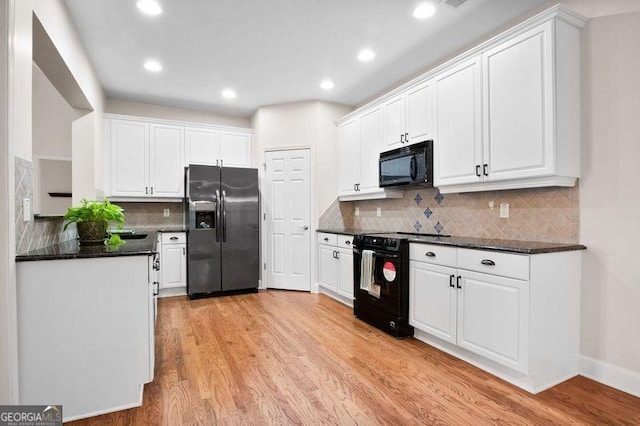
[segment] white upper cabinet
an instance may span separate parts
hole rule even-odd
[[[405,142],[405,135],[406,131],[405,124],[405,97],[403,93],[388,100],[384,104],[384,145],[382,151],[386,151],[392,149],[402,146]]]
[[[481,122],[482,118],[480,101],[481,87],[481,69],[480,58],[476,57],[463,62],[440,74],[434,78],[436,124],[436,134],[434,152],[434,182],[437,187],[481,181],[482,147],[482,131]]]
[[[150,177],[149,181],[150,185],[149,195],[156,197],[184,197],[184,174],[183,157],[184,135],[182,127],[170,125],[150,124],[150,147],[149,151],[150,155]]]
[[[134,199],[179,198],[184,197],[184,168],[190,164],[211,165],[222,165],[232,167],[252,167],[252,133],[250,129],[216,127],[208,125],[193,125],[165,120],[148,119],[108,114],[105,118],[105,180],[108,184],[106,195],[116,198]]]
[[[339,173],[339,197],[341,201],[364,199],[395,198],[401,198],[403,193],[399,191],[379,188],[379,154],[383,145],[383,109],[378,105],[361,112],[359,116],[338,125]]]
[[[252,159],[251,151],[252,147],[252,136],[250,133],[224,130],[220,132],[220,158],[222,162],[222,165],[230,167],[251,167]]]
[[[382,109],[378,106],[364,112],[360,117],[359,123],[360,131],[360,174],[358,182],[358,191],[366,192],[379,190],[379,154],[382,144],[382,129],[383,125],[382,118]]]
[[[405,96],[407,109],[406,116],[406,124],[408,143],[415,143],[433,139],[434,135],[433,96],[433,85],[432,81],[427,81],[408,89]]]
[[[385,151],[400,147],[406,144],[421,142],[433,138],[432,93],[432,86],[430,81],[410,88],[384,102],[383,107],[384,111],[383,115],[384,139],[381,151]]]
[[[111,163],[110,178],[111,195],[136,197],[149,195],[149,177],[148,172],[149,168],[148,141],[149,127],[147,123],[125,120],[111,120]]]
[[[553,22],[548,22],[483,53],[485,135],[484,140],[484,155],[488,168],[485,181],[514,179],[550,175],[554,174],[553,91]]]
[[[339,156],[338,160],[339,168],[339,195],[347,195],[357,192],[357,186],[360,176],[360,156],[359,123],[358,119],[354,119],[342,124],[338,128],[338,142]]]
[[[185,127],[185,131],[186,165],[190,164],[209,165],[217,165],[219,161],[220,144],[219,139],[219,131],[213,129],[189,127]]]
[[[580,43],[580,31],[586,21],[558,4],[475,47],[343,118],[340,123],[359,117],[374,105],[382,105],[383,130],[382,151],[430,139],[434,139],[434,184],[443,193],[480,191],[555,186],[573,186],[580,175]]]

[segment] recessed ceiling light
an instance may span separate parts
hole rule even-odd
[[[358,55],[358,59],[361,61],[366,62],[370,61],[375,58],[375,54],[372,50],[367,48],[368,49],[363,49]]]
[[[151,72],[158,72],[162,70],[162,66],[158,61],[154,60],[149,60],[144,63],[144,68],[147,70]]]
[[[436,11],[436,9],[434,5],[430,3],[424,3],[419,5],[415,8],[413,12],[413,16],[417,19],[425,19],[430,17],[434,15]]]
[[[231,89],[226,89],[222,91],[222,96],[227,99],[234,99],[236,96],[236,92]]]
[[[157,15],[162,13],[162,9],[156,1],[152,0],[139,0],[136,4],[140,11],[146,14],[153,15]]]
[[[324,80],[320,83],[320,87],[325,90],[329,90],[333,88],[334,88],[334,83],[330,80]]]

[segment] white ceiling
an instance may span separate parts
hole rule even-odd
[[[247,115],[260,106],[302,100],[319,99],[351,105],[358,105],[416,74],[434,63],[540,4],[546,0],[469,0],[456,9],[439,2],[436,14],[428,20],[416,21],[411,13],[417,2],[413,0],[158,0],[164,12],[156,16],[143,15],[136,7],[136,0],[65,0],[109,98],[113,98]],[[159,59],[165,69],[152,75],[142,67],[147,58]],[[367,64],[356,59],[359,49],[369,46],[376,52],[376,58]],[[324,77],[335,81],[334,89],[324,92],[318,85]],[[237,98],[230,101],[221,97],[221,91],[228,87],[237,91]]]

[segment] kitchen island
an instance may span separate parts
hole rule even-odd
[[[116,249],[102,245],[82,246],[73,240],[17,256],[17,280],[19,367],[19,400],[21,404],[63,404],[64,421],[88,417],[141,405],[144,384],[153,380],[154,372],[155,282],[153,269],[156,235],[150,232],[146,238],[129,241]]]

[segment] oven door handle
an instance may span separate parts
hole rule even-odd
[[[396,254],[381,254],[377,252],[374,251],[373,256],[376,257],[387,258],[391,258],[396,259],[400,257],[400,255]],[[361,255],[362,251],[363,250],[354,248],[353,251],[356,255],[357,254]]]

